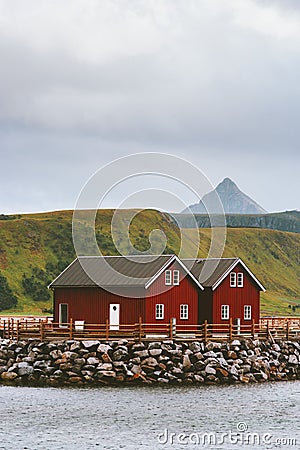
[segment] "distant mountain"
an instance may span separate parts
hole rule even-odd
[[[226,214],[226,224],[228,228],[256,228],[276,230],[296,233],[300,233],[300,212],[296,210],[292,211],[289,211],[277,213],[257,214]],[[170,216],[174,222],[178,224],[183,228],[211,228],[211,221],[208,214],[184,214],[186,213],[176,214],[172,213]]]
[[[233,181],[229,178],[225,178],[214,190],[205,195],[199,203],[191,205],[191,206],[183,211],[183,213],[189,213],[191,212],[201,214],[207,213],[205,206],[208,207],[210,213],[219,213],[216,202],[216,192],[218,195],[222,203],[225,214],[263,214],[268,212],[247,195],[243,193]]]

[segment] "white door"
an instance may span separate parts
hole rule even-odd
[[[110,312],[109,317],[110,329],[113,330],[119,330],[120,308],[120,304],[110,304]]]

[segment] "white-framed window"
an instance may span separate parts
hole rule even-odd
[[[156,319],[164,319],[164,304],[156,304],[155,311],[156,309]]]
[[[173,270],[173,285],[179,285],[179,270]]]
[[[183,320],[187,320],[188,318],[188,304],[181,304],[180,307],[180,319]]]
[[[244,278],[244,274],[240,272],[237,275],[237,287],[243,287]]]
[[[230,275],[230,287],[236,287],[236,277],[237,279],[236,275],[238,275],[234,272],[231,272]]]
[[[252,310],[251,305],[244,305],[244,320],[251,320],[252,316]]]
[[[221,319],[224,320],[228,320],[229,318],[229,305],[222,305],[221,308]]]
[[[165,285],[171,285],[172,283],[172,271],[170,270],[166,270],[165,273]]]

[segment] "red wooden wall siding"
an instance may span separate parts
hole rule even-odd
[[[113,294],[101,288],[94,288],[57,288],[55,291],[55,322],[59,322],[59,303],[67,303],[69,306],[69,319],[78,320],[83,320],[88,323],[93,324],[104,324],[109,317],[109,305],[112,303],[120,303],[120,324],[131,324],[138,323],[140,317],[145,317],[145,292],[143,288],[139,290],[141,298],[130,298]],[[127,288],[121,288],[124,290],[130,295],[130,290]],[[137,295],[137,291],[135,288],[134,295]]]

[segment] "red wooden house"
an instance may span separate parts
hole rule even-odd
[[[260,313],[260,291],[266,291],[262,285],[240,258],[230,258],[212,259],[197,259],[190,268],[191,272],[200,282],[204,289],[201,294],[201,298],[199,306],[199,323],[207,322],[213,324],[228,324],[231,319],[235,325],[240,325],[242,326],[249,325],[254,319],[255,323],[259,323]],[[190,260],[182,260],[188,266]],[[208,277],[204,276],[207,272]]]
[[[68,266],[49,286],[54,291],[54,322],[62,324],[69,322],[71,317],[74,321],[81,321],[87,324],[104,324],[108,319],[111,329],[118,329],[123,324],[136,324],[141,317],[143,323],[154,324],[170,323],[170,319],[175,318],[178,325],[195,325],[205,322],[219,324],[228,324],[230,319],[242,325],[250,324],[254,320],[259,323],[260,291],[265,289],[240,259],[213,259],[181,260],[175,255],[163,255],[161,256],[135,256],[133,260],[123,257],[79,257]],[[210,275],[205,279],[205,272]]]
[[[163,255],[161,256],[135,256],[133,261],[125,257],[79,257],[68,266],[49,286],[54,292],[54,322],[62,324],[69,322],[70,318],[74,321],[81,321],[91,324],[104,324],[108,318],[111,329],[118,329],[121,324],[135,324],[142,318],[143,323],[169,323],[171,318],[176,318],[177,324],[197,324],[199,312],[198,307],[198,297],[203,288],[199,282],[180,260],[174,255]]]

